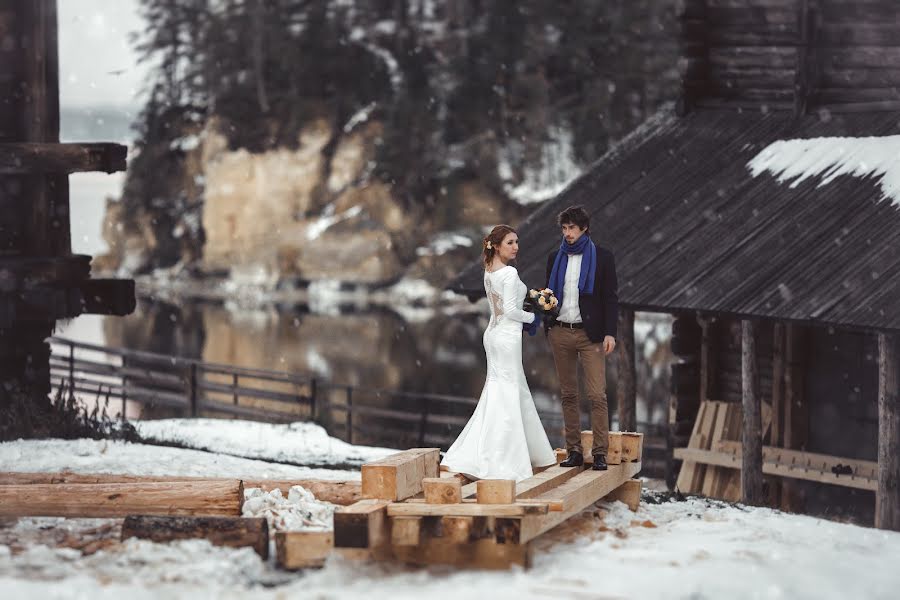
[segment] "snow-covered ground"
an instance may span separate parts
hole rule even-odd
[[[677,502],[647,493],[637,514],[620,503],[601,504],[539,538],[532,569],[503,572],[460,571],[446,568],[416,569],[393,565],[362,565],[333,556],[321,570],[292,573],[275,570],[273,558],[263,562],[251,549],[218,548],[198,539],[164,544],[132,539],[120,544],[109,530],[116,520],[39,518],[0,522],[0,550],[0,598],[192,598],[326,598],[457,599],[491,596],[493,600],[541,598],[742,598],[894,599],[900,586],[900,534],[758,508],[748,508],[695,498]],[[60,471],[265,478],[358,479],[358,471],[313,469],[196,450],[114,442],[82,440],[44,440],[0,443],[0,469],[22,471]],[[246,514],[267,516],[276,528],[327,528],[333,507],[313,500],[305,490],[295,488],[286,495],[247,490]],[[258,444],[260,457],[296,456],[278,437],[296,429],[262,431],[256,423],[221,421],[214,425],[234,424],[235,430],[207,440],[204,428],[163,421],[157,427],[166,435],[178,435],[187,445],[226,447],[228,443]],[[294,440],[303,457],[331,455],[347,456],[382,450],[345,448],[324,440],[314,429],[301,429],[310,441]],[[44,546],[47,539],[83,540],[85,535],[104,537],[104,545],[74,544],[77,548]]]
[[[755,508],[751,509],[693,500],[642,505],[636,515],[620,503],[602,506],[552,534],[539,548],[532,569],[503,572],[458,571],[442,568],[419,570],[396,566],[362,565],[332,557],[322,570],[293,574],[277,573],[248,549],[215,548],[202,541],[184,541],[166,545],[134,540],[85,557],[75,550],[34,547],[14,556],[0,546],[0,598],[114,598],[126,594],[131,598],[288,598],[292,597],[398,599],[516,598],[730,598],[894,599],[900,582],[900,534]]]
[[[334,466],[360,465],[365,462],[379,459],[398,451],[394,449],[352,445],[336,438],[330,437],[324,428],[314,423],[297,422],[288,424],[276,424],[239,420],[199,419],[170,419],[137,421],[133,422],[139,434],[146,440],[178,444],[186,447],[229,455],[295,465]]]
[[[20,440],[0,444],[0,470],[21,472],[57,472],[66,470],[76,473],[102,473],[159,476],[229,477],[252,479],[305,479],[360,480],[359,471],[301,467],[189,449],[174,448],[116,441],[81,440]]]

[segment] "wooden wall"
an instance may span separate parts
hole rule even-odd
[[[883,103],[900,101],[900,6],[896,0],[686,0],[681,16],[683,51],[682,71],[685,101],[689,105],[728,101],[775,108],[793,108],[801,113],[824,106],[847,110],[894,108]]]

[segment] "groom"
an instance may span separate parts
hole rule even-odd
[[[605,375],[605,357],[614,350],[618,314],[617,281],[613,253],[606,249],[596,246],[590,237],[590,217],[582,206],[571,206],[557,215],[563,238],[559,250],[550,254],[547,264],[547,287],[553,290],[560,302],[558,316],[546,318],[545,327],[553,354],[560,387],[568,457],[559,466],[574,467],[583,465],[585,450],[593,453],[593,470],[605,470],[609,427]],[[593,448],[582,448],[576,359],[581,362],[583,377],[591,407],[591,421],[593,433]]]

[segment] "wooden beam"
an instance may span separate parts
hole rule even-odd
[[[783,424],[782,435],[784,448],[794,450],[804,450],[808,439],[809,427],[808,405],[805,390],[805,377],[808,348],[808,330],[803,326],[788,322],[785,326],[785,346],[786,360],[784,376]],[[793,512],[802,512],[805,502],[805,491],[793,481],[783,481],[781,493],[781,509]]]
[[[623,442],[623,434],[620,432],[609,432],[607,456],[607,464],[610,465],[619,464],[622,462]]]
[[[642,457],[643,433],[629,432],[623,432],[621,436],[622,442],[621,462],[641,462]]]
[[[548,502],[540,501],[543,497],[537,499],[507,504],[486,504],[472,503],[450,504],[404,503],[392,503],[387,508],[387,513],[389,517],[404,516],[418,516],[422,517],[437,516],[492,516],[496,517],[515,516],[521,516],[531,514],[546,514],[550,510]]]
[[[512,544],[524,544],[556,526],[604,497],[640,472],[641,463],[624,463],[619,465],[610,465],[607,471],[585,471],[554,490],[536,498],[541,501],[559,501],[564,505],[563,510],[540,514],[531,514],[516,518],[497,518],[495,526],[495,534],[501,543]]]
[[[745,319],[742,323],[742,395],[743,417],[742,444],[743,448],[741,478],[742,500],[743,504],[758,505],[764,503],[762,460],[761,411],[757,380],[756,331],[755,322]]]
[[[897,335],[883,333],[878,335],[878,409],[879,419],[878,442],[878,482],[876,500],[875,526],[879,528],[900,531],[900,343]]]
[[[877,488],[877,464],[873,461],[866,461],[767,446],[763,450],[763,464],[762,469],[764,474],[873,491]],[[674,450],[674,454],[679,458],[709,465],[740,470],[742,461],[742,451],[740,442],[726,442],[718,443],[716,448],[709,450],[690,448],[679,448]]]
[[[238,548],[251,546],[264,561],[269,557],[269,530],[267,520],[263,518],[219,517],[183,517],[130,515],[124,519],[120,536],[123,541],[132,537],[162,543],[186,539],[207,539],[212,545]]]
[[[420,544],[422,539],[422,524],[423,518],[415,516],[399,516],[390,518],[391,528],[391,544],[395,546],[415,546]]]
[[[135,284],[134,280],[128,279],[88,279],[79,284],[82,295],[82,308],[84,314],[98,314],[120,316],[130,315],[136,307]]]
[[[330,531],[283,531],[275,533],[276,551],[276,562],[279,567],[285,569],[317,568],[323,566],[334,547],[334,533]]]
[[[0,143],[0,173],[5,175],[16,174],[44,175],[49,174],[66,174],[82,172],[101,172],[112,173],[126,170],[126,161],[127,147],[119,144],[109,143],[59,143],[31,142],[29,143]]]
[[[424,490],[424,498],[427,503],[432,504],[454,504],[462,502],[462,487],[460,481],[454,478],[442,478],[425,478],[422,483]]]
[[[108,484],[41,484],[0,486],[0,516],[45,516],[110,518],[132,515],[181,516],[240,516],[244,499],[243,486],[241,480],[228,480],[221,482],[118,483]]]
[[[516,484],[515,480],[492,479],[484,479],[476,482],[477,486],[476,499],[479,504],[495,505],[512,504],[516,502]]]
[[[516,499],[527,499],[535,497],[558,486],[578,474],[582,470],[576,467],[570,468],[554,466],[523,481],[516,484]]]
[[[391,533],[386,510],[391,501],[375,499],[364,499],[354,504],[337,510],[334,514],[334,546],[340,548],[373,549],[389,545]]]
[[[608,502],[620,501],[624,503],[635,513],[638,509],[640,501],[642,484],[639,479],[632,479],[627,481],[607,495],[602,499]]]
[[[777,322],[773,325],[772,391],[770,439],[770,446],[782,447],[783,439],[784,397],[785,359],[785,327],[783,323]]]
[[[525,568],[530,567],[533,550],[531,544],[502,544],[491,538],[481,539],[467,543],[458,543],[451,538],[426,538],[419,546],[393,546],[393,558],[399,562],[414,565],[429,565],[438,564],[449,565],[460,568],[500,570],[506,570],[514,566]]]
[[[424,478],[439,478],[439,448],[419,448],[400,452],[380,460],[365,464],[361,467],[362,483],[362,495],[367,498],[375,498],[394,501],[405,500],[423,491],[422,482]]]
[[[636,374],[634,326],[635,314],[633,310],[621,309],[619,313],[618,332],[618,367],[617,390],[619,425],[620,431],[636,431],[637,427],[636,418]]]
[[[87,474],[66,472],[42,473],[0,472],[0,485],[61,484],[99,484],[122,483],[205,482],[227,482],[232,480],[222,478],[181,477],[175,476],[141,476],[118,474]],[[311,479],[289,480],[261,480],[243,479],[244,489],[260,488],[267,492],[276,489],[281,489],[285,497],[292,486],[302,486],[320,500],[344,506],[352,504],[360,500],[361,484],[357,481],[336,481]]]

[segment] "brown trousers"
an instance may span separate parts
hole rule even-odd
[[[581,443],[581,430],[578,397],[577,363],[581,363],[586,390],[591,407],[591,422],[593,433],[593,446],[590,450],[592,454],[606,454],[608,445],[608,435],[609,427],[605,372],[605,356],[602,343],[592,343],[583,329],[574,329],[556,326],[550,329],[548,335],[560,384],[560,388],[565,431],[566,448],[570,452],[584,453]]]

